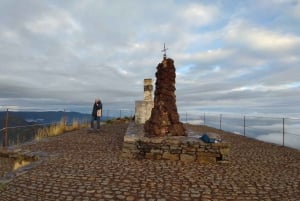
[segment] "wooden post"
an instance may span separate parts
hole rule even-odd
[[[185,122],[186,121],[187,124],[188,122],[187,121],[187,111],[185,116],[186,116],[185,120],[186,118]]]
[[[220,130],[222,130],[222,114],[220,114]]]
[[[285,118],[283,118],[283,141],[282,146],[285,146]]]
[[[245,130],[246,124],[246,119],[244,115],[244,137],[246,134]]]
[[[63,115],[63,123],[65,127],[66,125],[66,121],[67,123],[66,118],[66,113],[64,108]]]
[[[3,147],[7,147],[8,145],[8,110],[7,108],[5,123],[5,130],[3,142]]]

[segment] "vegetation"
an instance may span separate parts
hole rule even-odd
[[[119,117],[114,119],[107,120],[106,123],[109,124],[118,123],[122,123],[126,122],[126,123],[131,121],[132,119],[132,117],[128,117],[126,116],[122,118]]]
[[[66,132],[77,130],[84,128],[88,128],[90,125],[90,121],[86,120],[85,122],[80,121],[75,117],[71,123],[66,124],[66,118],[63,117],[58,123],[52,124],[46,126],[40,125],[36,125],[28,123],[21,118],[17,120],[14,115],[10,115],[9,126],[21,126],[20,128],[16,127],[10,128],[8,132],[9,134],[8,145],[16,145],[33,140],[41,140],[41,139],[62,134]],[[132,121],[132,117],[126,117],[112,119],[102,122],[103,123],[111,124],[126,123]],[[3,138],[2,131],[0,134],[0,142],[2,145]],[[2,118],[3,122],[5,120]]]
[[[73,120],[71,124],[67,125],[63,118],[59,123],[53,124],[47,127],[39,128],[37,131],[35,139],[38,140],[48,137],[55,136],[62,134],[66,132],[77,130],[88,127],[88,122],[86,122],[82,123],[75,119]]]

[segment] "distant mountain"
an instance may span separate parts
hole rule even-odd
[[[39,124],[49,124],[58,122],[62,120],[62,119],[66,119],[67,123],[71,122],[75,119],[79,121],[90,121],[90,114],[86,114],[75,112],[65,112],[61,111],[55,112],[51,111],[45,112],[18,112],[8,111],[8,127],[11,127],[7,130],[8,132],[8,145],[18,144],[33,140],[38,128],[42,126]],[[1,129],[6,127],[6,112],[0,112],[0,146],[2,145],[4,137],[6,131]]]
[[[8,140],[10,145],[23,143],[29,141],[33,140],[38,128],[42,126],[54,123],[59,122],[64,119],[69,123],[73,122],[73,120],[77,120],[81,122],[91,121],[91,114],[87,114],[75,112],[52,111],[40,112],[31,112],[17,111],[19,112],[12,111],[8,111],[8,127],[11,127],[7,130],[8,134]],[[4,136],[6,130],[1,130],[6,127],[6,111],[0,113],[0,147],[3,142]],[[113,118],[111,117],[107,117],[103,116],[100,121],[106,121]]]
[[[28,125],[28,122],[25,121],[23,117],[10,112],[9,111],[8,120],[8,127],[21,126]],[[4,128],[6,123],[6,112],[0,112],[0,129]]]
[[[90,114],[86,114],[75,112],[52,111],[40,112],[25,112],[21,111],[15,112],[16,111],[12,111],[8,113],[8,123],[10,127],[12,126],[16,126],[34,124],[40,123],[43,124],[58,122],[62,120],[62,119],[66,119],[67,122],[71,122],[75,119],[81,121],[85,121],[90,120]],[[5,127],[6,112],[0,112],[0,129],[4,127]]]

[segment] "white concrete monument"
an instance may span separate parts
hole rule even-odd
[[[144,79],[144,100],[142,101],[136,101],[135,104],[135,123],[138,124],[144,124],[150,117],[152,108],[154,107],[153,96],[152,98],[153,90],[152,79],[148,78],[149,79]]]

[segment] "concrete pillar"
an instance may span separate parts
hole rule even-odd
[[[153,101],[152,95],[153,93],[152,94],[153,90],[152,79],[144,79],[144,101]]]
[[[153,98],[153,90],[152,79],[148,78],[149,79],[144,79],[144,100],[142,101],[136,101],[135,104],[135,123],[139,124],[143,124],[150,118],[152,109],[154,105]]]

